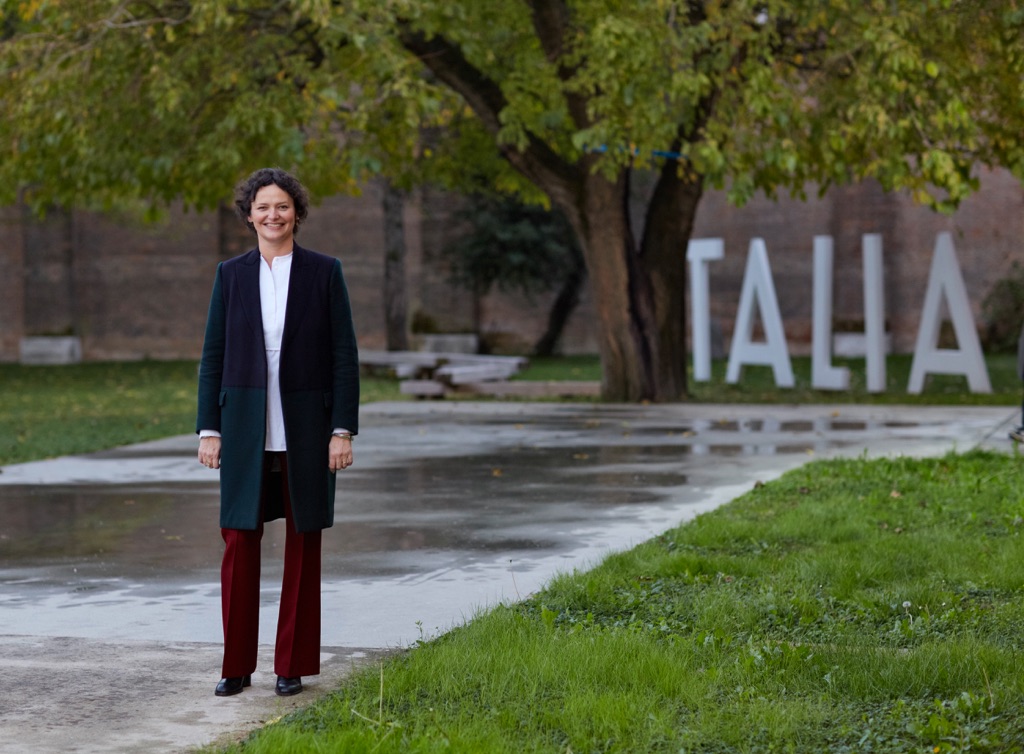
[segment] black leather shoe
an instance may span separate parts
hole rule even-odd
[[[280,696],[288,696],[297,694],[302,691],[301,677],[295,677],[289,678],[278,675],[276,684],[275,693]]]
[[[236,677],[222,678],[215,688],[215,696],[231,696],[242,692],[243,688],[251,686],[251,675],[247,675],[240,677]]]

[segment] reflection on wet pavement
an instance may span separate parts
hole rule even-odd
[[[418,624],[442,631],[487,603],[526,596],[560,571],[589,566],[607,552],[635,544],[811,458],[842,454],[943,451],[985,438],[996,414],[980,411],[951,423],[920,410],[921,421],[895,421],[892,411],[866,412],[856,408],[765,409],[709,407],[403,403],[368,406],[356,447],[356,466],[339,477],[336,526],[324,538],[325,644],[337,646],[396,646],[420,639]],[[148,639],[216,642],[220,639],[218,574],[220,551],[217,479],[195,462],[194,439],[190,436],[68,459],[7,467],[0,476],[0,633],[113,638],[141,631]],[[275,523],[265,533],[264,582],[268,596],[264,626],[271,627],[284,532]]]

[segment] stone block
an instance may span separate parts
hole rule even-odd
[[[421,338],[421,350],[433,353],[445,353],[476,354],[479,350],[479,337],[475,334],[423,334]]]
[[[20,363],[28,365],[47,365],[72,364],[82,362],[82,353],[81,338],[73,336],[39,336],[37,337],[23,337],[20,342],[19,355]]]

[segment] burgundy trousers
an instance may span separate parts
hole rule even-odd
[[[283,579],[276,638],[274,667],[277,675],[287,677],[318,675],[320,670],[321,600],[321,531],[299,533],[295,531],[287,482],[287,469],[285,453],[268,454],[268,466],[275,454],[282,467],[282,474],[264,474],[264,479],[281,479],[285,514],[286,534]],[[262,520],[257,530],[221,529],[225,547],[221,571],[224,650],[222,678],[248,676],[256,669],[259,629],[261,543],[264,527]]]

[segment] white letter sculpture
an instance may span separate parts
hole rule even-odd
[[[724,259],[724,242],[722,238],[692,240],[688,243],[687,260],[689,265],[691,296],[691,314],[693,369],[693,380],[698,381],[709,381],[711,377],[711,330],[708,262]]]
[[[885,309],[884,300],[884,274],[882,256],[882,238],[880,234],[865,234],[862,239],[864,314],[865,312],[866,390],[873,393],[885,392],[886,387]]]
[[[849,368],[832,366],[832,342],[833,280],[833,239],[829,236],[815,236],[813,251],[814,257],[813,288],[812,339],[812,388],[824,390],[848,390],[850,382]]]
[[[970,307],[965,286],[950,233],[942,232],[937,237],[907,391],[912,394],[922,393],[926,373],[966,375],[971,392],[991,393],[992,389]],[[939,334],[942,321],[941,306],[943,295],[960,349],[938,349]]]
[[[744,364],[772,366],[777,387],[794,387],[795,383],[776,294],[772,277],[764,239],[756,238],[751,241],[727,368],[726,383],[735,384],[739,381]],[[758,306],[766,338],[765,343],[752,343],[755,300]]]

